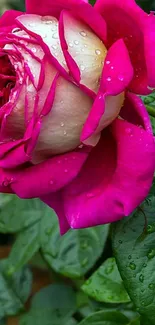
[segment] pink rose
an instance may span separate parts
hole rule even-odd
[[[94,8],[84,0],[26,0],[27,13],[8,11],[0,18],[0,44],[1,48],[0,59],[0,118],[1,122],[0,137],[0,192],[16,193],[20,198],[28,198],[39,197],[57,212],[59,219],[61,233],[66,232],[70,227],[75,228],[87,227],[112,222],[130,214],[141,202],[147,195],[151,185],[155,167],[155,145],[150,122],[148,114],[141,100],[136,94],[149,94],[155,85],[155,62],[154,58],[155,48],[155,18],[152,14],[148,15],[137,6],[134,0],[98,0]]]

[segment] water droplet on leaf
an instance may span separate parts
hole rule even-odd
[[[136,267],[135,263],[131,262],[129,265],[130,269],[135,270],[136,268]]]

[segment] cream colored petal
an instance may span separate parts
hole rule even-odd
[[[58,154],[73,150],[80,145],[80,136],[82,128],[90,110],[92,106],[92,99],[82,92],[79,88],[72,84],[62,78],[59,78],[54,103],[51,111],[43,120],[41,132],[38,141],[37,145],[35,149],[35,154],[43,160],[51,155]]]
[[[73,58],[77,64],[80,70],[81,76],[81,84],[83,84],[92,90],[96,92],[98,91],[100,78],[105,58],[107,53],[107,49],[103,43],[93,32],[89,27],[79,20],[75,18],[69,13],[65,11],[63,20],[64,22],[64,28],[65,38],[68,46],[68,50],[70,54]]]
[[[99,126],[97,129],[97,133],[98,132],[102,130],[113,122],[117,116],[118,116],[121,109],[123,105],[124,101],[124,93],[122,93],[116,96],[107,96],[106,99],[105,111],[102,118],[101,119]]]
[[[17,18],[28,30],[33,32],[37,34],[42,37],[43,40],[48,46],[52,55],[56,58],[63,67],[63,68],[67,70],[67,68],[64,56],[61,48],[58,29],[58,21],[55,17],[49,16],[42,16],[30,14],[26,14],[28,15],[22,15]]]

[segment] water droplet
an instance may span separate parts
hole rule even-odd
[[[37,50],[34,46],[32,49],[33,54],[34,53],[38,52],[37,51]]]
[[[83,259],[82,263],[81,261],[81,266],[84,267],[88,264],[88,257],[84,258],[86,259]]]
[[[84,71],[85,70],[85,66],[83,65],[80,66],[81,71]]]
[[[88,246],[88,241],[87,240],[83,240],[85,241],[81,242],[80,246],[82,249],[86,249]]]
[[[89,286],[92,281],[92,279],[90,278],[88,280],[87,279],[85,283],[87,286],[88,284]]]
[[[42,22],[45,24],[49,24],[49,25],[54,23],[55,25],[56,21],[57,20],[55,20],[50,16],[45,16],[41,17]]]
[[[5,273],[7,276],[12,276],[15,271],[15,268],[12,264],[11,266],[9,266]]]
[[[67,61],[63,61],[62,63],[65,67],[67,65],[66,62]]]
[[[136,268],[136,266],[132,261],[129,265],[130,269],[135,270]]]
[[[144,275],[142,273],[139,277],[139,281],[143,283],[144,279]]]
[[[101,54],[101,50],[97,49],[95,51],[96,55],[100,55]]]
[[[64,172],[67,173],[68,173],[68,169],[65,169]]]
[[[147,257],[148,255],[148,259],[153,259],[151,258],[155,257],[155,249],[151,249],[148,254]]]
[[[108,60],[107,59],[105,63],[108,65],[110,64],[110,61]]]
[[[53,185],[54,184],[54,180],[50,180],[50,185]]]
[[[63,121],[62,123],[61,121],[60,126],[63,127],[64,125]]]
[[[114,66],[111,66],[111,70],[115,69],[114,68]]]
[[[68,47],[73,47],[73,45],[70,41],[68,45],[70,46]]]
[[[143,265],[144,268],[148,266],[147,265],[145,262]]]
[[[58,160],[58,164],[62,163],[61,162],[61,160]]]
[[[107,77],[107,81],[110,82],[112,80],[111,77]]]
[[[77,147],[80,149],[82,149],[84,145],[82,144]]]
[[[31,22],[33,23],[29,23],[30,28],[31,27],[34,27],[35,25],[35,23]]]
[[[123,243],[122,240],[119,240],[119,243],[122,244]]]
[[[57,49],[57,45],[52,45],[52,47],[55,51]]]
[[[86,37],[87,35],[85,31],[80,31],[80,35],[83,37]]]
[[[52,232],[52,228],[47,228],[45,231],[46,235],[50,235]]]
[[[10,185],[13,181],[13,178],[8,179],[10,178],[5,178],[2,183],[2,186],[6,187]]]
[[[18,28],[14,28],[12,31],[12,33],[15,33],[20,31],[22,29]]]
[[[79,41],[75,40],[74,43],[76,45],[80,44],[79,43]]]
[[[57,39],[58,37],[58,33],[56,32],[54,33],[53,33],[52,37],[53,39]]]
[[[152,290],[155,288],[155,284],[151,283],[150,283],[148,287],[151,291]]]
[[[67,135],[67,133],[65,129],[63,133],[65,135]]]
[[[84,44],[84,47],[87,48],[87,44]]]
[[[91,192],[89,193],[87,193],[87,198],[91,198],[95,196],[95,194]]]
[[[143,300],[141,303],[142,306],[145,306],[145,302]]]
[[[151,233],[155,232],[155,223],[153,223],[147,226],[147,233],[151,234]]]
[[[112,273],[114,269],[114,265],[110,265],[105,269],[105,273],[108,274]]]
[[[127,134],[131,134],[132,133],[132,129],[130,128],[126,128],[126,130],[125,130]]]
[[[121,82],[124,81],[124,76],[118,76],[118,78]]]
[[[130,254],[128,257],[129,261],[132,257]]]

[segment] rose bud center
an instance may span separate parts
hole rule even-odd
[[[64,35],[68,48],[68,52],[78,67],[80,74],[80,85],[71,78],[68,81],[61,73],[57,79],[54,97],[51,101],[49,113],[41,118],[41,128],[37,143],[35,147],[32,159],[32,163],[37,163],[54,155],[65,153],[81,146],[80,137],[82,129],[91,110],[94,101],[88,92],[96,94],[99,90],[100,80],[105,60],[107,53],[107,49],[103,43],[87,25],[68,14],[64,14]],[[7,62],[5,73],[3,73],[3,65],[1,65],[1,76],[7,76],[7,80],[1,78],[0,91],[0,106],[4,105],[8,101],[10,90],[15,86],[15,74],[16,76],[16,83],[15,90],[18,83],[22,86],[14,108],[9,115],[7,119],[7,130],[5,133],[5,140],[16,139],[20,139],[25,133],[27,127],[37,109],[37,116],[42,115],[42,110],[44,106],[52,84],[59,70],[49,61],[45,48],[39,42],[38,34],[47,46],[52,55],[64,71],[70,75],[68,62],[66,62],[61,45],[58,28],[58,22],[56,18],[50,16],[44,17],[33,15],[24,15],[17,18],[26,27],[26,31],[21,29],[12,32],[15,36],[19,38],[19,44],[7,44],[4,48],[7,53],[8,50],[8,57],[4,56],[0,58]],[[108,125],[118,116],[124,100],[124,93],[119,95],[107,97],[106,101],[105,112],[95,133],[85,143],[91,146],[95,146],[99,141],[102,129]],[[42,69],[44,69],[44,74],[45,78],[41,88],[38,87]],[[10,50],[17,51],[17,56],[12,56],[9,52]],[[26,76],[24,69],[28,72]],[[35,105],[36,99],[37,95],[37,105]],[[49,96],[48,105],[49,105],[50,98]],[[86,88],[81,88],[81,85]]]

